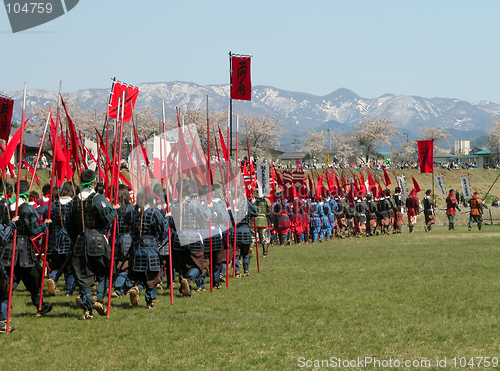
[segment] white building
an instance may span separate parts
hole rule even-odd
[[[464,140],[460,141],[455,141],[454,144],[454,154],[457,155],[463,154],[464,155],[469,155],[471,150],[470,143],[471,142],[467,140]]]

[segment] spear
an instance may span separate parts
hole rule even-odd
[[[40,290],[40,297],[39,301],[38,310],[40,310],[42,306],[45,271],[47,263],[47,255],[49,235],[49,230],[47,230],[45,238],[45,242],[43,260],[41,281]],[[53,170],[51,173],[50,190],[48,210],[48,214],[47,218],[50,219],[51,217],[51,211],[53,195],[54,177],[55,173],[53,165]],[[49,111],[48,115],[47,122],[48,123],[51,117],[51,109],[49,105]],[[45,133],[44,131],[41,144],[40,149],[44,141]],[[55,154],[55,145],[52,149],[52,153]],[[32,185],[34,177],[34,175],[31,180],[30,189]],[[35,167],[35,170],[37,166],[38,158]],[[55,138],[52,142],[55,144]],[[46,124],[45,130],[47,129],[47,125]],[[53,158],[54,163],[55,158]],[[40,151],[38,155],[40,155]]]
[[[117,115],[117,124],[116,128],[119,130],[118,152],[114,164],[115,168],[114,173],[115,179],[112,180],[112,185],[116,186],[114,197],[115,199],[115,204],[118,204],[119,200],[118,198],[119,194],[119,182],[120,164],[122,144],[123,134],[123,125],[125,106],[125,92],[123,92],[123,98],[121,101],[121,120],[119,120]],[[113,281],[114,261],[116,241],[117,217],[113,222],[112,244],[111,249],[110,270],[110,274],[108,292],[107,312],[106,315],[108,319],[110,315],[110,310],[112,290]],[[115,129],[115,136],[117,135],[118,131]],[[118,106],[120,106],[120,98],[119,102]]]
[[[258,239],[257,226],[254,218],[254,226],[255,244],[256,252],[257,266],[257,270],[259,274],[260,272],[259,254],[258,249]],[[250,161],[250,149],[248,135],[248,131],[247,133],[247,145],[248,157],[248,161]],[[251,181],[253,182],[252,179],[251,177]],[[252,174],[249,175],[252,176]]]
[[[168,186],[169,176],[167,160],[167,144],[165,118],[165,113],[164,102],[162,99],[162,125],[164,146],[163,146],[165,162],[164,166],[165,178],[165,185],[166,205],[166,209],[168,215],[170,212],[170,208],[169,191]],[[169,261],[169,276],[170,298],[171,304],[175,303],[174,302],[174,298],[173,279],[174,281],[173,272],[173,259],[172,257],[173,253],[172,249],[171,232],[170,223],[169,223],[167,232],[168,234]]]
[[[209,171],[208,178],[208,204],[212,204],[212,185],[213,181],[211,171],[210,158],[211,160],[210,151],[210,136],[209,113],[209,98],[207,94],[207,155],[207,159],[208,173]],[[213,292],[213,279],[214,275],[213,266],[213,248],[212,225],[212,214],[210,214],[209,227],[209,249],[210,271],[211,276],[210,281],[210,291]]]
[[[236,251],[237,229],[237,220],[235,220],[234,231],[233,252],[233,277],[235,277],[236,273],[235,274],[236,264]],[[236,142],[235,163],[237,167],[238,165],[238,151],[239,145],[238,122],[238,118],[237,116],[236,131]],[[234,190],[235,188],[235,211],[238,212],[237,185],[238,187],[237,181],[237,177],[235,177]]]
[[[229,234],[230,224],[228,217],[227,224],[227,235],[226,242],[227,240],[226,259],[226,273],[225,277],[226,281],[226,289],[229,288],[229,272],[230,250],[230,232]],[[230,177],[229,164],[230,166],[229,158],[227,160],[225,157],[227,176],[227,192],[226,199],[227,207],[231,206],[230,205]],[[229,117],[228,115],[227,137],[228,141],[230,136],[229,121]],[[237,232],[234,228],[233,233]],[[222,147],[222,141],[221,144]]]
[[[16,253],[17,229],[15,229],[13,233],[13,238],[11,254],[11,263],[9,281],[9,288],[8,303],[6,325],[6,334],[8,334],[10,329],[10,321],[12,298],[13,283]],[[21,178],[20,175],[20,171],[22,162],[23,144],[24,130],[21,130],[20,136],[19,153],[18,164],[17,185],[16,183],[15,217],[19,216],[19,204],[20,182]],[[25,125],[24,121],[25,117],[26,93],[26,83],[24,83],[23,101],[22,110],[22,117],[21,121],[22,125]]]

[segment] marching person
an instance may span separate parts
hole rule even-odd
[[[173,204],[171,210],[174,221],[176,232],[173,247],[175,251],[173,255],[173,262],[175,270],[179,273],[180,286],[179,289],[182,296],[191,296],[191,282],[196,281],[197,289],[201,287],[203,283],[201,279],[206,274],[208,267],[208,263],[204,253],[203,238],[199,231],[203,229],[209,223],[211,212],[208,208],[204,207],[198,200],[193,197],[190,179],[179,179],[176,184],[177,191],[179,195],[179,199]],[[206,206],[210,207],[213,205],[209,204]]]
[[[474,192],[472,197],[468,202],[470,206],[470,215],[468,225],[468,229],[470,232],[472,225],[472,223],[477,223],[478,227],[478,230],[481,230],[482,223],[483,219],[482,220],[483,209],[487,205],[483,204],[482,200],[479,196],[479,192]]]
[[[119,204],[111,205],[104,195],[95,192],[97,178],[94,170],[86,169],[80,174],[81,192],[73,198],[72,205],[66,224],[66,229],[74,247],[71,262],[79,291],[79,297],[77,297],[77,304],[84,312],[82,319],[93,319],[93,309],[95,308],[99,315],[107,315],[102,302],[106,291],[106,284],[111,258],[111,248],[105,236],[109,230],[120,206]],[[96,303],[91,297],[91,287],[95,282],[95,275],[98,281]]]
[[[175,269],[170,269],[170,251],[169,249],[172,245],[173,237],[175,233],[173,219],[170,212],[167,211],[167,197],[166,190],[162,188],[160,182],[154,186],[153,190],[156,203],[156,207],[160,212],[164,218],[164,228],[165,232],[163,241],[161,241],[160,250],[161,265],[164,269],[164,272],[167,278],[167,287],[170,287],[170,275],[172,272],[172,282],[174,282],[175,274]],[[156,288],[160,290],[163,289],[161,282]],[[170,229],[170,236],[169,233],[169,227]],[[169,241],[169,236],[170,238],[170,244]]]
[[[39,215],[36,210],[32,206],[28,204],[29,190],[29,182],[25,180],[21,180],[18,198],[18,210],[19,220],[16,224],[18,229],[16,244],[14,267],[14,290],[21,280],[31,296],[32,304],[38,309],[40,298],[40,290],[42,275],[42,268],[38,261],[30,237],[35,237],[42,233],[46,232],[52,220],[46,219],[43,224],[39,224]],[[13,235],[5,244],[0,257],[0,261],[4,267],[5,272],[8,276],[10,272],[13,242]],[[15,201],[8,208],[8,212],[4,217],[4,224],[8,224],[14,217],[16,206]],[[52,310],[52,305],[46,303],[42,303],[41,307],[36,314],[38,318],[48,313]]]
[[[448,218],[449,226],[449,230],[455,230],[455,227],[454,227],[456,211],[457,210],[461,211],[459,207],[459,204],[457,198],[455,197],[455,193],[454,189],[451,189],[447,198],[446,199],[446,205],[447,209],[446,213]]]
[[[118,198],[120,206],[117,217],[117,227],[115,243],[115,257],[116,261],[117,275],[114,286],[115,289],[111,296],[118,299],[132,288],[131,282],[128,276],[128,272],[129,264],[128,265],[129,250],[132,243],[132,239],[130,230],[130,226],[125,223],[125,215],[133,209],[134,209],[134,205],[130,201],[130,194],[127,186],[123,185],[119,185]]]
[[[8,275],[0,261],[0,334],[6,333],[6,325],[8,310],[9,284],[9,280]],[[15,216],[17,217],[12,218],[8,225],[5,227],[0,223],[0,247],[3,248],[7,240],[8,240],[14,229],[17,229],[17,222],[19,225],[19,216]],[[15,330],[14,326],[9,328],[9,333]]]
[[[258,216],[254,220],[254,224],[257,230],[257,235],[256,237],[258,242],[262,247],[263,256],[266,257],[268,256],[268,247],[270,243],[271,236],[270,235],[269,224],[271,217],[271,213],[270,209],[271,205],[269,199],[264,196],[260,197],[258,189],[254,189],[255,201],[255,205],[258,211]]]
[[[67,295],[72,295],[75,284],[75,278],[69,266],[64,267],[64,263],[68,257],[71,249],[71,241],[65,226],[72,204],[72,200],[75,195],[74,184],[67,181],[63,186],[59,195],[59,190],[57,187],[52,193],[57,199],[52,202],[51,209],[51,218],[54,222],[50,224],[47,255],[48,265],[50,270],[47,281],[47,290],[50,296],[54,296],[58,290],[56,286],[56,278],[61,267],[65,269],[65,290]],[[48,218],[48,207],[44,213],[44,217]]]
[[[289,206],[283,198],[279,198],[281,199],[274,205],[273,210],[273,221],[274,227],[276,231],[280,246],[284,246],[286,242],[289,246],[291,243],[291,223],[288,210]]]
[[[239,220],[242,214],[241,220],[238,221],[236,225],[236,243],[240,251],[243,267],[243,272],[244,276],[250,276],[249,269],[251,252],[255,243],[252,239],[252,235],[249,229],[250,221],[259,215],[255,203],[255,198],[253,194],[250,199],[246,200],[243,196],[239,201],[235,214]],[[239,265],[236,261],[236,278],[239,274]]]
[[[129,268],[128,273],[129,277],[132,281],[136,281],[136,285],[130,289],[130,303],[137,307],[139,303],[139,295],[142,288],[146,288],[145,292],[146,308],[151,309],[155,308],[155,303],[157,291],[157,284],[161,282],[161,278],[162,268],[160,262],[160,256],[159,247],[161,243],[165,238],[164,219],[160,211],[154,207],[154,198],[153,193],[148,189],[144,188],[137,194],[135,207],[128,209],[124,217],[124,223],[131,229],[132,243],[130,247]]]
[[[401,227],[404,223],[403,215],[404,211],[404,207],[403,198],[401,191],[401,189],[399,186],[395,188],[395,192],[392,197],[393,197],[393,203],[395,206],[395,215],[394,220],[393,233],[401,234]]]
[[[212,184],[212,202],[213,206],[212,211],[212,229],[213,233],[212,238],[212,246],[213,270],[212,279],[214,280],[213,287],[217,289],[221,289],[221,276],[226,273],[221,271],[223,262],[226,262],[228,231],[227,225],[230,218],[228,212],[230,208],[223,199],[223,187],[219,184]]]
[[[412,189],[409,196],[406,201],[407,212],[408,218],[409,232],[411,233],[413,232],[413,228],[417,221],[417,217],[420,211],[420,201],[418,197],[417,198],[417,193],[416,189]]]
[[[436,219],[435,212],[435,202],[432,198],[431,195],[432,191],[429,189],[425,192],[425,196],[423,200],[424,213],[425,221],[424,229],[426,232],[431,230],[432,225],[435,224]]]

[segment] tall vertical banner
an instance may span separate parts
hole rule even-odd
[[[299,197],[307,197],[308,191],[307,193],[307,188],[305,182],[304,170],[299,170],[292,173],[292,177],[295,195]]]
[[[407,192],[405,179],[404,175],[397,177],[398,185],[400,188],[404,199],[406,199],[408,197],[408,193]]]
[[[251,83],[251,72],[250,74],[251,56],[231,56],[231,85],[230,98],[240,100],[251,100],[251,94],[252,90]]]
[[[269,197],[270,195],[270,181],[269,168],[269,164],[261,163],[257,165],[257,169],[256,174],[258,187],[259,197],[264,197],[262,196]]]
[[[0,95],[0,139],[5,139],[3,140],[8,141],[11,128],[11,123],[13,112],[14,100]]]
[[[325,163],[328,168],[329,165],[329,154],[325,154]]]
[[[436,175],[435,178],[436,184],[439,190],[441,196],[446,196],[446,190],[444,182],[444,177],[441,175]]]
[[[434,163],[433,156],[433,140],[423,140],[421,141],[417,141],[418,149],[418,155],[421,173],[433,173],[433,167]]]
[[[467,177],[461,177],[461,182],[463,195],[465,199],[469,199],[472,198],[471,190],[470,189],[469,178]]]
[[[130,122],[132,118],[132,111],[135,105],[139,92],[139,88],[128,85],[114,80],[111,92],[111,96],[109,105],[108,116],[110,118],[117,119],[118,109],[118,99],[123,100],[123,93],[125,93],[123,121],[126,123]]]
[[[85,147],[87,148],[91,155],[87,154],[86,155],[86,161],[88,168],[93,169],[97,166],[97,165],[94,160],[98,158],[98,150],[97,143],[89,139],[85,138],[84,138],[83,142]]]

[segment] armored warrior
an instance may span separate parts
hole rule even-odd
[[[136,203],[136,207],[128,209],[124,217],[124,223],[131,228],[132,243],[130,247],[129,268],[129,275],[130,279],[136,282],[136,286],[132,287],[129,294],[131,304],[135,306],[139,305],[139,292],[145,287],[145,293],[146,307],[153,310],[155,303],[157,290],[156,285],[161,282],[161,270],[159,247],[165,238],[164,219],[159,210],[154,207],[154,201],[152,192],[144,188],[137,194]]]
[[[133,209],[134,209],[134,205],[130,201],[130,193],[126,185],[119,185],[118,198],[120,206],[117,217],[117,227],[115,245],[115,255],[117,274],[114,286],[115,290],[111,296],[118,299],[132,288],[131,282],[128,276],[128,269],[129,267],[128,258],[130,254],[130,248],[132,241],[130,226],[125,223],[125,215]]]
[[[425,192],[425,196],[423,200],[424,214],[425,218],[425,222],[424,229],[426,232],[431,230],[432,225],[435,224],[436,219],[434,210],[435,208],[435,202],[432,198],[431,195],[432,191],[430,189]]]
[[[481,230],[482,223],[483,219],[482,221],[483,208],[487,207],[482,201],[480,197],[478,192],[474,192],[473,197],[469,200],[470,210],[470,215],[468,225],[468,229],[470,232],[472,225],[473,222],[477,223],[479,231],[480,230]]]
[[[456,211],[457,210],[461,211],[459,207],[459,204],[457,199],[455,196],[455,190],[451,189],[447,198],[446,199],[446,205],[447,209],[446,213],[448,218],[449,226],[449,230],[455,230],[455,227],[454,227]]]
[[[250,252],[254,244],[252,236],[249,227],[252,218],[257,217],[258,213],[257,209],[255,206],[255,199],[253,195],[249,201],[243,194],[238,200],[237,208],[233,211],[230,214],[235,225],[236,235],[236,244],[239,250],[243,265],[244,276],[249,276]],[[239,261],[235,260],[235,271],[236,277],[240,277],[239,265]]]
[[[75,184],[66,182],[59,193],[59,187],[52,191],[57,199],[51,203],[51,218],[54,222],[50,224],[47,255],[48,265],[50,270],[47,281],[47,290],[50,296],[56,295],[57,288],[56,285],[56,279],[61,268],[65,269],[65,281],[66,285],[65,290],[67,295],[72,295],[75,284],[75,279],[70,267],[64,264],[71,250],[71,242],[66,229],[66,223],[69,212],[72,206],[72,200],[75,195]],[[44,213],[44,217],[48,218],[48,207]],[[57,198],[58,193],[61,197]]]
[[[6,323],[8,311],[9,283],[8,275],[0,261],[0,334],[6,333]],[[5,227],[0,223],[0,248],[3,248],[6,242],[12,234],[13,230],[17,228],[16,221],[19,225],[19,216],[15,216],[17,217],[12,218],[8,225]],[[9,328],[9,333],[15,330],[14,326]]]
[[[194,280],[199,288],[203,283],[201,279],[206,273],[208,268],[208,263],[204,251],[203,238],[200,232],[209,223],[211,211],[202,205],[200,201],[192,197],[191,181],[182,179],[177,182],[176,187],[179,194],[179,199],[172,205],[172,214],[174,221],[176,232],[173,247],[174,251],[173,255],[174,267],[179,274],[180,286],[180,293],[184,296],[191,296],[191,284]]]
[[[407,212],[408,218],[409,232],[411,233],[413,232],[413,228],[417,221],[417,215],[419,214],[420,210],[420,202],[417,196],[417,193],[415,189],[412,189],[409,196],[406,201]]]
[[[66,229],[74,247],[71,263],[76,277],[76,283],[79,288],[79,296],[76,304],[83,309],[84,313],[82,319],[93,319],[93,308],[101,315],[107,315],[102,302],[106,291],[106,278],[109,273],[109,269],[111,258],[111,248],[106,237],[119,208],[119,204],[112,206],[102,194],[96,193],[94,189],[97,179],[94,171],[87,169],[81,173],[81,192],[73,199],[66,225]],[[97,291],[97,299],[95,303],[91,295],[91,287],[95,282],[95,276],[98,280]]]
[[[21,280],[31,295],[32,304],[38,309],[40,298],[40,287],[42,275],[42,268],[35,253],[30,237],[35,237],[47,231],[51,220],[47,219],[43,224],[39,224],[39,215],[33,207],[27,203],[29,195],[29,182],[22,180],[20,182],[20,192],[18,196],[18,210],[19,220],[16,224],[18,229],[17,235],[14,265],[14,285],[13,289],[15,289]],[[5,273],[9,274],[11,265],[12,250],[13,244],[12,234],[4,246],[0,258],[0,262],[4,267]],[[4,212],[4,224],[8,224],[10,219],[14,217],[16,207],[15,202],[8,206],[8,212]],[[49,303],[42,303],[41,308],[37,312],[38,317],[42,316],[51,311],[52,307]],[[7,211],[4,206],[3,211]]]

